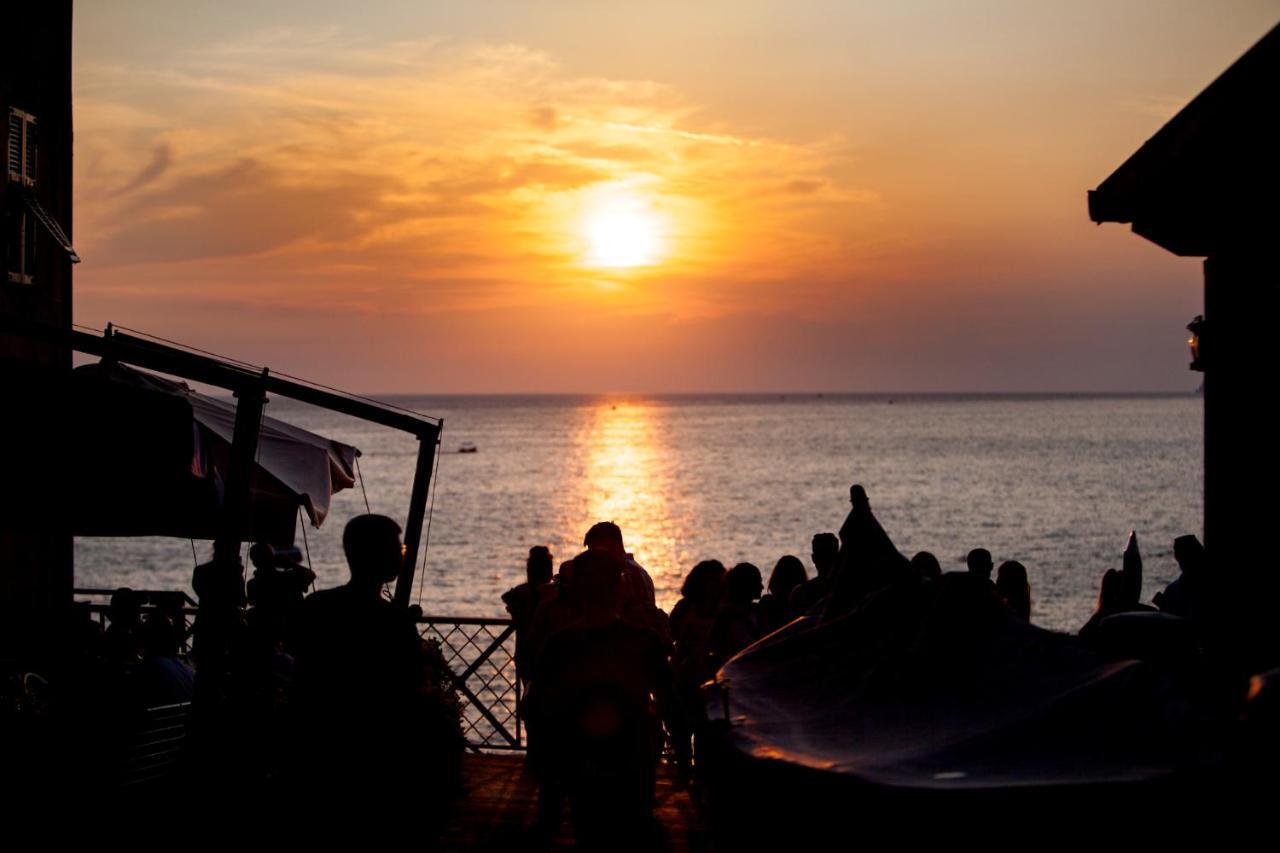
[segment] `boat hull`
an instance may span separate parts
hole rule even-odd
[[[984,580],[956,573],[913,588],[887,590],[840,619],[801,618],[749,648],[723,666],[706,693],[709,724],[699,743],[699,771],[708,784],[719,828],[761,827],[762,814],[806,815],[805,830],[847,819],[854,808],[860,821],[891,824],[924,812],[954,823],[996,807],[1029,828],[1063,810],[1131,810],[1142,800],[1165,807],[1185,796],[1204,798],[1206,790],[1226,790],[1230,774],[1216,757],[1226,721],[1220,707],[1206,701],[1199,681],[1188,673],[1141,662],[1105,660],[1071,637],[1028,626],[1004,611]]]

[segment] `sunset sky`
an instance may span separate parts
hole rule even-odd
[[[1200,261],[1172,257],[1121,227],[1090,224],[1084,195],[1280,18],[1280,0],[1053,2],[526,2],[99,2],[77,3],[74,54],[77,322],[100,328],[109,320],[333,385],[371,392],[1191,390],[1183,326],[1202,309]]]

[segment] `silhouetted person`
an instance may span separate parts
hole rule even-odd
[[[995,584],[997,594],[1006,607],[1023,621],[1029,623],[1031,610],[1030,589],[1026,567],[1018,561],[1005,561],[999,567]]]
[[[578,610],[573,600],[573,559],[563,560],[557,573],[550,583],[543,585],[535,602],[526,637],[522,645],[525,669],[528,674],[537,669],[537,661],[548,639],[560,630],[572,624],[577,618]]]
[[[254,702],[266,707],[280,704],[293,674],[292,650],[305,594],[314,582],[315,574],[299,562],[301,555],[293,548],[278,549],[264,543],[257,543],[250,550],[250,559],[256,570],[245,586],[249,609],[245,615],[245,629],[241,633],[234,651],[235,688],[243,701],[248,691],[255,694]]]
[[[1202,623],[1207,615],[1209,593],[1208,586],[1209,580],[1206,572],[1204,547],[1194,535],[1184,535],[1174,539],[1174,557],[1180,569],[1180,575],[1154,596],[1154,603],[1161,611],[1193,620]]]
[[[690,674],[691,679],[700,676],[707,651],[710,632],[724,592],[726,570],[719,560],[707,560],[696,564],[686,577],[681,589],[681,598],[672,609],[670,621],[674,644],[673,663],[679,676],[685,669],[698,671]]]
[[[872,511],[864,487],[854,484],[850,489],[851,509],[840,531],[841,547],[839,565],[823,618],[828,619],[844,615],[859,605],[867,596],[889,587],[915,584],[909,560],[898,551]]]
[[[705,716],[699,689],[706,677],[710,635],[724,590],[726,570],[719,560],[707,560],[696,564],[686,577],[681,589],[681,598],[672,609],[670,627],[674,645],[672,660],[675,695],[667,716],[667,725],[676,759],[677,771],[682,780],[690,776],[692,758],[691,737]]]
[[[141,615],[141,598],[132,588],[122,587],[115,590],[111,597],[108,609],[108,625],[104,637],[104,653],[109,662],[118,665],[129,665],[139,661],[142,644],[140,635],[142,626]]]
[[[768,592],[758,601],[757,610],[759,626],[762,635],[770,633],[786,623],[790,598],[793,590],[808,580],[804,565],[799,558],[792,555],[785,555],[777,561],[768,581]]]
[[[244,627],[245,588],[238,542],[219,540],[214,542],[212,560],[195,566],[192,577],[192,588],[201,604],[192,629],[191,659],[197,673],[193,728],[198,736],[197,750],[202,754],[201,760],[220,760],[221,748],[215,742],[224,730],[220,723],[204,723],[201,718],[218,713],[227,694],[227,674],[231,668],[231,659]]]
[[[530,549],[526,563],[526,581],[512,588],[502,595],[502,600],[511,618],[515,628],[516,644],[515,659],[517,675],[524,682],[528,682],[529,672],[528,652],[529,630],[537,607],[546,587],[552,580],[553,558],[547,546],[535,546]]]
[[[1100,623],[1109,616],[1129,612],[1152,612],[1155,608],[1141,603],[1133,598],[1133,587],[1121,571],[1114,569],[1107,569],[1101,580],[1098,602],[1094,613],[1078,633],[1081,640],[1092,642]]]
[[[623,605],[627,606],[629,600],[652,608],[656,606],[655,592],[653,582],[647,571],[636,562],[633,555],[626,552],[620,528],[612,520],[595,523],[584,536],[584,545],[589,551],[598,550],[607,551],[620,559],[622,568],[619,590],[623,600]]]
[[[939,577],[942,573],[940,564],[935,555],[927,551],[919,551],[911,559],[912,569],[921,581],[926,582]]]
[[[657,634],[624,619],[623,559],[604,549],[579,554],[573,561],[573,597],[578,619],[549,638],[532,674],[528,704],[530,725],[544,743],[538,767],[542,785],[540,808],[544,831],[552,831],[557,820],[558,794],[562,789],[574,799],[574,827],[591,842],[635,840],[632,834],[643,828],[651,812],[658,739],[658,712],[665,702],[670,678],[664,644]],[[599,837],[599,832],[623,834],[613,839]]]
[[[194,672],[190,665],[179,657],[180,633],[167,615],[153,612],[142,625],[140,633],[143,651],[142,661],[136,670],[134,681],[138,698],[144,708],[190,701],[194,691]]]
[[[535,707],[530,704],[529,682],[538,670],[548,641],[577,622],[580,610],[573,598],[573,559],[567,559],[561,562],[558,572],[548,583],[541,585],[533,602],[533,610],[524,640],[518,642],[518,652],[524,661],[520,668],[526,683],[520,711],[526,723],[526,763],[540,779],[539,796],[539,831],[553,835],[559,825],[563,791],[554,769],[555,754],[552,745],[545,742]]]
[[[315,574],[299,562],[301,556],[295,548],[278,549],[264,543],[257,543],[250,550],[250,559],[256,570],[246,585],[247,600],[250,606],[250,628],[266,634],[270,641],[286,644],[291,640],[295,622],[307,591],[314,584]]]
[[[974,548],[967,555],[966,562],[968,571],[977,576],[990,580],[994,566],[992,556],[986,548]]]
[[[712,627],[709,642],[712,661],[708,669],[712,672],[735,654],[758,639],[760,632],[753,605],[763,589],[760,571],[754,564],[744,562],[734,566],[726,575],[724,596]]]
[[[1127,611],[1136,603],[1129,594],[1129,590],[1120,571],[1113,569],[1109,569],[1104,572],[1100,585],[1096,612],[1106,615]]]
[[[247,777],[264,778],[279,767],[281,745],[288,742],[289,722],[286,712],[295,672],[294,648],[305,594],[314,582],[314,573],[300,563],[301,553],[295,548],[277,548],[265,543],[256,543],[248,552],[255,571],[245,586],[249,607],[244,619],[244,629],[237,635],[232,652],[228,692],[239,752],[237,765]]]
[[[187,616],[185,612],[185,598],[182,592],[175,590],[168,591],[153,591],[148,594],[149,602],[154,606],[154,612],[159,613],[167,617],[174,627],[178,638],[180,652],[185,650],[187,638]]]
[[[802,616],[830,593],[840,555],[840,541],[834,533],[818,533],[812,539],[811,558],[816,570],[816,575],[793,590],[788,607],[788,611],[791,618]]]
[[[293,695],[302,736],[304,778],[309,790],[338,796],[377,797],[395,795],[388,787],[403,777],[402,768],[413,764],[414,702],[422,683],[422,643],[408,610],[383,599],[382,587],[397,577],[404,558],[399,526],[391,519],[377,514],[353,517],[344,530],[343,545],[351,576],[345,586],[314,592],[301,607],[295,647],[296,667]]]

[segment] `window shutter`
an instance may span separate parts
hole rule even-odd
[[[24,162],[23,138],[24,134],[24,123],[22,113],[12,108],[9,113],[7,140],[7,161],[8,177],[10,181],[20,182],[23,176]]]
[[[30,187],[35,185],[37,174],[36,117],[12,107],[9,112],[9,119],[7,131],[7,162],[8,180]]]
[[[24,132],[23,149],[24,153],[23,172],[24,181],[27,186],[34,186],[37,178],[37,125],[34,116],[27,115],[24,124]]]

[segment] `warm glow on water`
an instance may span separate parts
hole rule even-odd
[[[594,408],[589,428],[580,433],[580,447],[587,460],[585,475],[575,486],[587,511],[573,529],[585,530],[595,521],[612,520],[623,529],[627,550],[641,557],[647,554],[655,574],[671,563],[676,542],[680,537],[679,522],[668,502],[672,474],[668,451],[663,445],[662,432],[658,427],[659,410],[649,402],[629,402],[614,404],[602,402]]]
[[[1145,601],[1176,574],[1170,546],[1176,535],[1201,532],[1202,399],[1195,397],[1147,398],[896,398],[785,397],[537,397],[409,398],[400,401],[446,419],[421,601],[430,612],[482,616],[502,615],[501,593],[521,580],[530,545],[549,545],[558,562],[581,552],[583,535],[592,523],[611,519],[621,527],[627,547],[653,576],[660,607],[675,604],[684,575],[700,559],[755,562],[766,578],[780,556],[794,553],[808,566],[812,534],[838,530],[848,508],[849,483],[865,483],[879,518],[904,554],[930,549],[946,570],[961,568],[968,548],[986,546],[999,561],[1017,558],[1029,568],[1035,623],[1059,630],[1078,630],[1093,610],[1102,571],[1118,564],[1128,529],[1137,529],[1146,565]],[[404,520],[417,447],[411,437],[282,400],[271,401],[271,414],[363,449],[362,471],[372,510]],[[76,581],[83,587],[190,588],[193,548],[185,539],[77,539]],[[346,579],[340,532],[347,519],[366,510],[359,487],[338,493],[322,530],[308,530],[307,549],[323,588]],[[474,442],[478,453],[456,453],[462,442]],[[202,559],[209,543],[194,543]]]

